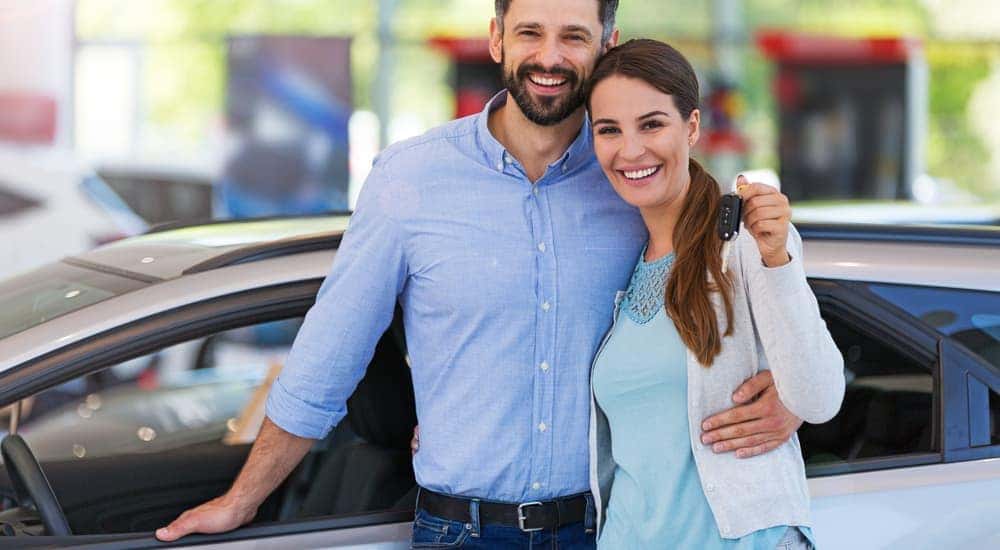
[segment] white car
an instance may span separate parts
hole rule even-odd
[[[86,164],[64,152],[0,148],[0,243],[0,278],[4,278],[51,261],[88,250],[98,245],[123,237],[142,233],[147,227]]]
[[[0,284],[0,402],[19,435],[3,440],[6,470],[0,481],[5,510],[0,513],[1,547],[161,548],[151,533],[186,508],[224,492],[242,465],[262,416],[262,400],[330,264],[348,220],[344,216],[211,224],[147,234],[65,259]],[[813,497],[814,532],[822,548],[1000,548],[1000,333],[1000,229],[802,225],[807,272],[829,327],[844,356],[849,384],[842,410],[830,423],[804,426],[799,433]],[[380,341],[367,374],[348,404],[348,419],[314,450],[263,506],[253,524],[228,534],[190,537],[173,544],[225,548],[409,548],[415,485],[408,444],[416,420],[402,329],[398,317]]]

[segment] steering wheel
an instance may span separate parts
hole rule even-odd
[[[7,435],[0,444],[0,452],[9,477],[21,507],[25,508],[34,505],[48,534],[52,536],[68,536],[72,534],[64,513],[54,493],[37,460],[22,437],[18,435]]]

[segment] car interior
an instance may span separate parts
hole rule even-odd
[[[398,319],[379,341],[368,369],[348,403],[348,416],[328,437],[316,443],[309,454],[276,492],[262,505],[253,523],[260,524],[320,516],[343,516],[390,509],[412,509],[416,493],[410,447],[416,415],[401,326]],[[148,452],[65,458],[40,462],[73,535],[150,532],[168,523],[188,508],[222,494],[232,482],[249,453],[251,443],[228,444],[220,438]],[[42,534],[45,530],[36,514],[26,513],[17,505],[27,496],[20,493],[3,470],[0,474],[0,508],[0,532],[7,534]],[[205,360],[200,349],[199,362]]]
[[[412,510],[416,492],[409,445],[417,418],[399,311],[394,321],[378,343],[366,374],[348,403],[348,417],[326,438],[318,443],[283,485],[261,506],[253,524],[270,524],[324,516],[351,516],[386,510]],[[222,494],[234,479],[249,452],[250,443],[229,444],[218,439],[163,449],[156,452],[46,460],[40,463],[73,535],[150,532],[170,521],[186,509]],[[868,459],[933,450],[932,421],[934,382],[930,367],[916,362],[838,317],[823,311],[832,335],[844,356],[848,385],[843,407],[835,419],[820,425],[803,425],[799,434],[807,466],[854,462]],[[44,530],[36,515],[23,513],[24,495],[0,471],[0,493],[5,511],[0,511],[0,531],[9,534],[40,533]]]
[[[807,466],[853,462],[865,459],[896,456],[933,450],[933,411],[934,377],[930,366],[921,364],[836,316],[824,311],[824,318],[835,342],[843,354],[847,386],[841,409],[835,417],[826,423],[816,425],[804,424],[798,433]]]

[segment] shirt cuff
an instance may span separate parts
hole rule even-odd
[[[300,437],[312,439],[323,439],[346,415],[346,411],[342,406],[339,410],[322,408],[307,402],[295,396],[286,389],[278,377],[272,385],[265,406],[265,414],[271,421],[284,431]]]
[[[774,267],[769,267],[761,261],[759,275],[766,283],[767,287],[779,293],[784,292],[790,292],[796,289],[803,290],[803,288],[809,289],[803,264],[798,255],[789,254],[790,261],[783,265]],[[772,296],[777,299],[780,296]]]

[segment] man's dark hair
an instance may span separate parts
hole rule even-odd
[[[615,26],[615,18],[619,0],[596,0],[598,5],[599,13],[599,18],[603,28],[601,41],[602,45],[609,41]],[[502,30],[503,18],[513,0],[495,0],[495,7],[497,22]]]

